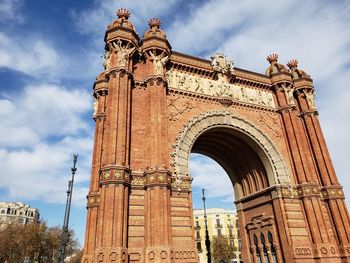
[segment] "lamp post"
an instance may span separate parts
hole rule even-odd
[[[207,253],[207,263],[211,263],[211,257],[210,246],[210,242],[208,230],[207,217],[206,212],[205,199],[205,189],[202,189],[202,197],[204,209],[204,213],[205,229],[205,242]]]
[[[71,168],[72,174],[72,178],[68,183],[67,197],[66,204],[64,219],[64,223],[63,224],[61,238],[60,242],[59,257],[59,263],[64,263],[65,252],[66,246],[69,240],[69,232],[68,228],[70,212],[72,195],[74,179],[74,176],[77,169],[76,166],[77,159],[78,155],[73,154],[73,167]]]

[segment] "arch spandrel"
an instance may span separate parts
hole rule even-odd
[[[278,184],[287,185],[291,184],[289,171],[282,156],[270,138],[256,127],[256,126],[239,116],[227,111],[212,111],[197,115],[188,122],[179,133],[177,137],[176,142],[173,146],[173,160],[174,172],[177,177],[181,178],[189,175],[189,171],[188,162],[190,153],[195,142],[198,137],[205,132],[213,128],[229,128],[237,131],[236,136],[240,137],[249,144],[262,161],[268,175],[269,184],[270,186]]]

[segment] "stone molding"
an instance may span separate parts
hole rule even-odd
[[[265,154],[267,156],[271,166],[273,174],[273,182],[269,183],[278,184],[290,184],[290,177],[288,169],[281,155],[270,139],[262,132],[249,122],[229,112],[220,112],[214,111],[200,114],[187,123],[180,132],[173,147],[173,151],[172,155],[173,159],[174,172],[177,178],[189,177],[188,158],[193,145],[197,138],[204,132],[215,127],[224,127],[231,128],[237,131],[239,131],[251,138]]]
[[[110,184],[119,184],[130,185],[130,180],[131,182],[130,175],[130,171],[127,167],[117,166],[112,165],[110,166],[106,166],[102,168],[99,174],[99,182],[100,186]]]

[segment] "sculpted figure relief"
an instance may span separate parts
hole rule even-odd
[[[295,103],[293,93],[294,93],[294,89],[290,87],[289,88],[285,87],[283,87],[285,93],[286,99],[288,104],[290,104],[294,105]]]
[[[275,107],[273,96],[271,93],[264,91],[254,89],[233,84],[226,83],[223,79],[217,81],[190,75],[178,72],[172,69],[166,73],[166,77],[168,82],[168,86],[171,87],[196,93],[205,94],[211,96],[224,97],[228,97],[242,102],[256,104],[268,107]]]
[[[109,70],[111,65],[111,56],[112,58],[111,53],[113,52],[109,51],[105,51],[104,60],[104,61],[103,65],[105,70]]]
[[[309,108],[311,109],[315,109],[315,95],[316,95],[314,91],[315,90],[310,90],[312,91],[305,92],[304,90],[305,94],[308,104]]]
[[[164,66],[169,58],[170,57],[166,56],[162,57],[161,55],[158,56],[154,55],[152,51],[149,52],[151,56],[153,61],[154,73],[156,75],[162,75],[163,77],[164,71]]]
[[[112,44],[117,54],[117,67],[127,67],[127,63],[129,59],[130,56],[135,49],[135,47],[129,48],[127,46],[123,47],[122,44],[122,43],[119,39],[117,42],[113,42]]]
[[[94,113],[91,115],[95,116],[97,113],[98,105],[98,101],[94,96],[94,107],[93,105],[94,109]]]

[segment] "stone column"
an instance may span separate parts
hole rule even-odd
[[[101,161],[102,151],[102,144],[104,137],[105,118],[106,114],[105,110],[106,106],[106,99],[108,92],[108,76],[104,70],[97,78],[94,85],[94,110],[93,117],[96,123],[94,139],[94,145],[92,161],[92,167],[89,193],[87,197],[87,212],[86,235],[84,247],[84,257],[82,262],[86,262],[85,258],[89,263],[89,259],[92,259],[96,244],[95,240],[98,214],[100,200],[99,185],[99,173],[102,165]]]
[[[294,82],[297,92],[299,105],[301,113],[300,115],[305,126],[307,138],[311,147],[311,153],[317,168],[317,174],[321,185],[320,198],[320,202],[323,207],[320,214],[323,214],[323,218],[328,222],[327,227],[327,239],[323,240],[324,246],[318,245],[318,253],[322,256],[340,255],[346,257],[350,255],[347,251],[349,247],[350,235],[348,230],[350,226],[349,216],[342,188],[337,179],[335,172],[319,122],[318,117],[318,113],[316,108],[314,99],[315,93],[312,81],[308,75],[301,75],[298,79],[296,74]],[[305,73],[297,68],[297,60],[292,60],[289,64],[292,72]],[[337,247],[337,243],[339,244],[336,253],[332,253],[332,248]]]

